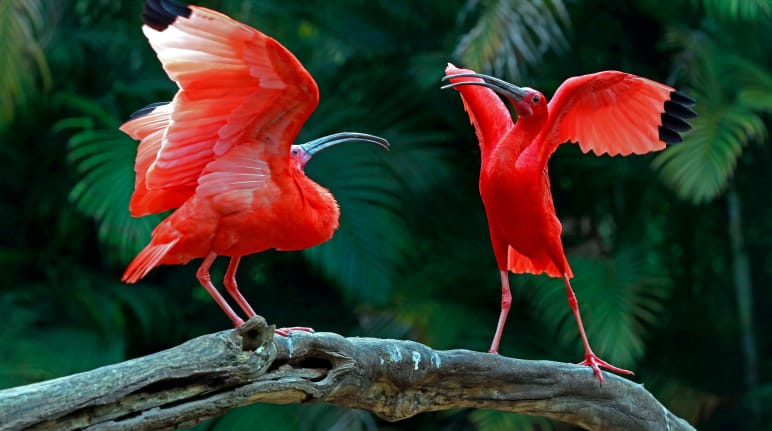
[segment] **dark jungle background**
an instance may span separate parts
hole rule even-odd
[[[769,138],[772,103],[772,4],[767,0],[587,0],[377,0],[373,1],[201,0],[199,4],[218,9],[271,35],[295,53],[320,85],[321,103],[300,134],[300,141],[343,130],[365,131],[388,138],[394,146],[388,154],[358,145],[342,146],[316,157],[306,169],[310,176],[333,191],[342,207],[341,227],[331,242],[303,252],[266,252],[243,259],[239,274],[242,290],[260,314],[279,325],[306,325],[347,335],[414,339],[436,348],[487,349],[499,311],[499,280],[477,187],[480,151],[457,92],[439,90],[447,61],[551,93],[566,77],[608,69],[624,70],[674,85],[695,97],[699,114],[685,142],[658,154],[624,158],[586,156],[574,145],[562,145],[550,162],[553,192],[588,332],[596,352],[614,364],[627,368],[673,411],[703,430],[772,429],[772,320],[770,316],[772,261],[772,151]],[[0,0],[0,316],[0,387],[8,387],[85,370],[174,346],[192,337],[228,328],[230,323],[193,277],[197,264],[158,268],[136,286],[118,281],[128,261],[146,243],[160,216],[133,220],[128,213],[136,143],[116,129],[130,113],[152,102],[169,100],[177,87],[167,79],[141,31],[141,1],[87,0]],[[367,413],[323,405],[297,406],[253,405],[199,425],[197,430],[565,430],[569,427],[546,420],[491,411],[459,410],[428,414],[390,425]],[[514,303],[500,351],[506,356],[579,362],[582,346],[559,280],[513,274]],[[221,280],[226,259],[216,262],[212,278]]]

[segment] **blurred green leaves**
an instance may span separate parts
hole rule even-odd
[[[506,78],[521,75],[523,84],[550,93],[566,77],[608,68],[626,70],[668,83],[696,97],[698,116],[684,142],[658,155],[630,158],[594,158],[571,147],[561,148],[550,163],[555,201],[589,338],[603,359],[628,367],[673,409],[699,422],[700,428],[749,428],[741,406],[750,395],[739,382],[738,346],[724,202],[716,200],[730,180],[743,200],[754,282],[762,286],[772,275],[768,131],[772,99],[766,0],[669,2],[576,2],[527,0],[319,2],[202,0],[201,5],[215,8],[268,33],[290,49],[312,73],[321,90],[321,105],[302,129],[298,142],[345,130],[374,133],[392,141],[389,153],[354,143],[318,155],[307,167],[308,176],[333,191],[342,208],[341,228],[330,242],[301,253],[264,253],[246,259],[239,276],[246,296],[259,299],[260,312],[282,324],[307,323],[348,335],[412,338],[438,348],[488,349],[500,308],[498,278],[478,191],[479,149],[457,94],[438,90],[446,62],[453,61]],[[0,205],[0,260],[5,282],[0,285],[0,311],[8,320],[0,330],[0,385],[20,384],[155,351],[198,334],[221,329],[228,323],[192,277],[196,264],[160,268],[137,286],[118,282],[125,264],[144,243],[161,216],[132,219],[126,209],[133,184],[133,161],[137,144],[116,129],[129,113],[151,102],[169,100],[174,91],[140,30],[141,1],[69,0],[54,2],[8,0],[0,2],[0,87],[0,161],[5,168]],[[496,412],[464,410],[387,424],[365,413],[320,406],[256,406],[247,407],[201,425],[198,429],[367,429],[478,430],[558,428],[551,422]],[[582,349],[561,281],[544,277],[510,275],[515,299],[502,342],[502,354],[578,362]],[[757,397],[769,400],[769,317],[762,313],[755,320],[762,359]],[[756,307],[772,301],[767,289],[755,289]],[[212,271],[218,281],[225,269],[222,261]],[[733,367],[715,367],[715,358],[722,358]],[[653,159],[661,182],[650,170]],[[699,340],[688,349],[683,340]],[[676,201],[666,187],[685,200]]]
[[[144,343],[154,343],[173,334],[174,330],[161,335],[158,330],[166,321],[179,316],[176,310],[167,308],[167,303],[157,290],[139,286],[127,288],[116,280],[91,272],[46,268],[44,282],[28,283],[22,291],[0,292],[0,311],[11,323],[0,328],[0,338],[14,342],[0,343],[0,387],[14,386],[80,372],[124,360],[128,348],[139,339]],[[41,298],[46,298],[46,303],[41,303]]]
[[[701,4],[709,16],[733,20],[758,21],[769,20],[772,16],[772,3],[768,0],[692,0],[692,3]]]
[[[477,71],[511,79],[518,79],[526,67],[535,67],[541,62],[544,55],[550,49],[560,52],[568,49],[568,43],[564,29],[570,29],[570,18],[562,0],[469,0],[463,10],[463,17],[477,16],[471,29],[462,37],[454,51],[454,56],[462,60],[463,66]]]
[[[374,417],[368,412],[320,404],[312,405],[290,405],[257,404],[247,406],[234,410],[224,417],[203,423],[193,430],[198,431],[270,431],[274,430],[291,431],[372,431],[377,429]]]
[[[0,121],[0,130],[9,125],[16,115],[16,110],[25,106],[39,87],[51,88],[51,76],[44,52],[44,32],[46,17],[42,2],[38,0],[3,0],[0,4],[0,53],[0,87]],[[38,86],[38,78],[43,84]]]
[[[721,45],[716,37],[704,31],[680,29],[669,33],[669,44],[683,50],[681,57],[691,92],[698,102],[696,109],[699,114],[692,122],[694,130],[687,135],[686,142],[672,146],[654,159],[654,166],[660,170],[661,177],[680,197],[698,204],[709,201],[722,193],[725,189],[745,146],[751,142],[760,143],[767,139],[767,129],[762,115],[772,113],[772,74],[749,60],[733,52],[733,48]]]
[[[54,130],[60,132],[68,131],[72,133],[69,139],[68,161],[74,166],[79,177],[69,196],[81,212],[97,221],[99,240],[115,251],[109,255],[118,263],[128,262],[149,240],[151,231],[161,219],[161,215],[155,215],[139,218],[132,217],[127,208],[134,184],[133,160],[136,155],[137,144],[117,129],[120,123],[111,113],[92,101],[75,95],[63,95],[60,100],[83,111],[86,116],[64,119],[54,125]]]
[[[475,410],[470,413],[469,418],[471,423],[475,425],[476,429],[480,431],[525,431],[534,430],[549,431],[554,429],[552,423],[546,419],[503,412],[492,410]]]
[[[50,88],[52,79],[45,56],[42,35],[46,19],[44,8],[40,0],[3,0],[0,4],[0,60],[0,96],[0,130],[8,126],[14,119],[16,110],[24,106],[38,89],[38,78],[42,83],[43,88]]]
[[[666,307],[672,285],[671,279],[662,270],[662,264],[655,253],[635,248],[622,248],[608,258],[572,258],[571,262],[575,275],[571,283],[577,297],[588,336],[594,351],[605,360],[624,368],[629,367],[633,368],[645,353],[645,338],[648,328],[657,326],[659,317]],[[566,292],[561,280],[521,275],[516,281],[518,292],[512,295],[527,295],[533,308],[532,312],[551,331],[559,335],[563,345],[574,346],[577,354],[582,353],[578,329],[566,300]]]
[[[446,178],[450,169],[442,145],[449,137],[448,133],[424,130],[423,124],[434,120],[414,94],[420,90],[412,84],[390,79],[391,70],[374,68],[367,73],[340,72],[347,79],[336,84],[336,93],[321,102],[317,111],[301,132],[305,140],[325,134],[345,130],[357,130],[376,134],[389,140],[392,146],[388,152],[362,145],[345,145],[315,157],[306,170],[309,176],[331,190],[341,206],[340,227],[330,241],[303,252],[330,279],[339,284],[347,298],[353,302],[385,304],[410,245],[408,196],[419,194]],[[373,87],[370,82],[381,82]]]

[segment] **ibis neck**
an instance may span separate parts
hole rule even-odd
[[[300,209],[296,214],[295,219],[298,228],[306,232],[306,236],[310,243],[309,247],[329,240],[339,225],[340,210],[337,202],[330,191],[307,177],[301,169],[293,169],[292,175],[300,197]]]
[[[536,149],[543,123],[532,117],[522,117],[516,122],[514,128],[510,129],[492,148],[487,148],[488,155],[483,154],[484,158],[493,159],[491,158],[504,159],[509,166],[520,168],[535,167],[537,153]]]

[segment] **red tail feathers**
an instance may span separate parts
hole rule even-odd
[[[129,265],[123,275],[121,280],[127,283],[135,283],[146,275],[154,268],[160,265],[162,260],[166,255],[179,240],[181,238],[175,238],[172,242],[160,244],[155,244],[151,241],[134,259]]]
[[[510,246],[508,249],[508,270],[517,273],[524,273],[537,274],[546,273],[549,277],[562,278],[564,271],[569,278],[573,278],[573,274],[571,269],[566,260],[564,264],[566,271],[560,270],[556,264],[552,260],[548,259],[535,260],[519,253]]]

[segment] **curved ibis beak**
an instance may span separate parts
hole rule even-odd
[[[390,145],[387,140],[377,136],[362,133],[350,132],[341,132],[316,139],[300,145],[298,146],[301,148],[308,154],[309,158],[318,152],[335,145],[347,142],[358,141],[366,142],[380,146],[388,150]]]
[[[453,78],[470,77],[482,79],[482,81],[468,81],[456,82],[444,85],[440,89],[446,89],[456,87],[462,85],[480,85],[488,88],[503,96],[511,97],[515,101],[520,101],[526,94],[526,90],[500,79],[487,75],[475,73],[460,73],[462,74],[447,75],[442,78],[442,81],[447,81]]]

